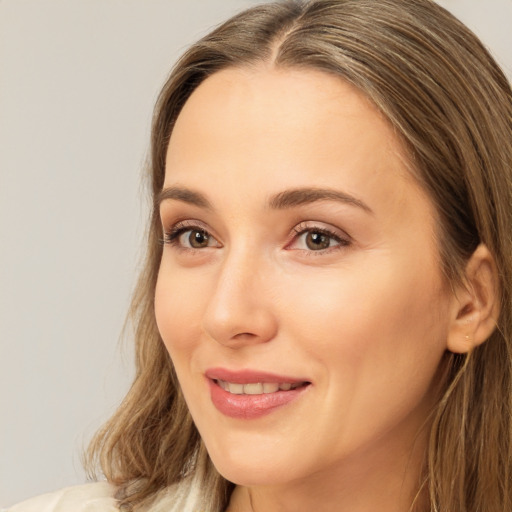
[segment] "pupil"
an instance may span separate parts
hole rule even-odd
[[[329,247],[329,237],[321,233],[317,232],[312,232],[307,234],[306,240],[306,244],[309,249],[315,250],[319,250],[324,249]]]
[[[192,231],[189,239],[190,241],[191,246],[195,248],[199,248],[207,246],[208,242],[208,236],[205,232],[201,231]]]

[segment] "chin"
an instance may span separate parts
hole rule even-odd
[[[262,486],[279,485],[300,478],[300,473],[308,469],[300,466],[301,458],[299,450],[280,450],[269,444],[265,445],[254,440],[238,444],[239,449],[234,449],[234,445],[220,447],[210,450],[207,445],[208,452],[213,463],[218,472],[227,480],[241,486]]]
[[[289,477],[289,472],[280,467],[272,467],[270,461],[265,465],[257,465],[250,461],[243,464],[231,464],[223,462],[218,464],[214,463],[217,470],[225,479],[237,485],[247,487],[259,487],[282,484],[290,478],[283,479],[285,474]]]

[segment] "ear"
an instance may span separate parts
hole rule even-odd
[[[452,301],[450,330],[448,334],[447,347],[451,352],[460,353],[466,353],[487,340],[494,330],[500,313],[498,277],[496,266],[493,256],[484,244],[480,244],[470,258],[466,266],[465,281],[455,292]]]

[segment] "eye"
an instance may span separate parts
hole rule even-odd
[[[198,249],[210,246],[210,236],[207,232],[203,230],[194,229],[190,229],[181,233],[181,234],[178,238],[180,245],[191,248]]]
[[[318,252],[324,251],[333,248],[350,245],[349,236],[342,236],[341,233],[337,233],[327,228],[313,227],[299,225],[294,229],[296,236],[288,248],[302,250]]]
[[[305,232],[305,244],[308,249],[315,250],[320,250],[325,249],[331,246],[333,239],[327,235],[323,233],[315,231]]]
[[[220,243],[205,229],[197,225],[192,226],[182,223],[173,226],[170,232],[164,234],[164,243],[170,244],[179,248],[196,250],[211,247],[219,247]]]

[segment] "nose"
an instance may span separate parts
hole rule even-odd
[[[268,342],[276,336],[278,324],[273,303],[274,291],[276,284],[268,268],[261,260],[254,256],[234,253],[227,257],[223,264],[218,270],[214,286],[204,315],[203,324],[204,331],[213,339],[223,345],[233,348],[238,348],[247,345]]]

